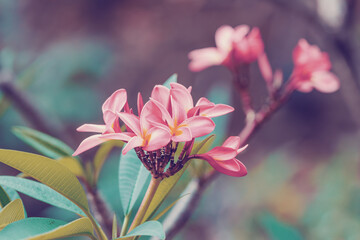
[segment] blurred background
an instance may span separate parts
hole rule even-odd
[[[259,27],[265,44],[265,48],[273,68],[282,69],[286,80],[292,70],[292,51],[300,37],[328,52],[333,64],[333,70],[341,80],[341,89],[334,94],[325,94],[314,91],[308,94],[296,92],[285,106],[278,111],[250,140],[247,152],[238,158],[247,166],[249,174],[243,178],[220,177],[207,189],[198,208],[187,225],[178,235],[177,239],[323,239],[360,239],[359,127],[360,123],[360,0],[163,0],[159,1],[101,0],[54,1],[36,0],[20,1],[0,0],[0,59],[1,69],[0,90],[0,147],[32,152],[36,152],[17,138],[11,131],[14,126],[26,126],[42,131],[59,138],[75,148],[87,134],[76,133],[75,128],[84,123],[102,123],[101,105],[112,92],[120,88],[127,88],[130,105],[135,106],[138,90],[146,99],[155,84],[162,84],[172,73],[178,73],[179,82],[187,86],[192,85],[195,99],[209,94],[228,102],[236,108],[227,125],[228,134],[237,135],[244,125],[244,116],[241,110],[241,104],[231,85],[231,76],[224,67],[213,67],[199,73],[193,73],[188,70],[188,52],[198,48],[214,46],[214,34],[217,28],[224,24],[235,26],[242,24]],[[255,63],[252,70],[251,89],[255,105],[259,107],[266,99],[266,89]],[[55,214],[55,210],[47,208],[38,202],[28,199],[25,203],[29,216]],[[0,175],[13,175],[17,172],[0,164]]]

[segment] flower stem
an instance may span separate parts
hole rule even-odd
[[[162,179],[160,178],[152,178],[149,186],[146,193],[144,198],[136,215],[128,231],[129,232],[130,232],[136,227],[142,223],[143,219],[148,208],[160,184]]]
[[[126,234],[127,226],[128,228],[129,219],[129,215],[131,214],[129,214],[125,216],[121,231],[120,236],[121,237],[125,235]]]

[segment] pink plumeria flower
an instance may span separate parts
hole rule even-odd
[[[258,28],[253,28],[250,32],[250,27],[247,25],[240,25],[234,28],[227,25],[223,25],[216,31],[215,36],[216,47],[211,47],[192,51],[188,54],[191,61],[189,65],[189,69],[194,72],[201,71],[211,66],[219,65],[223,65],[227,67],[231,70],[242,64],[248,64],[253,62],[264,52],[264,45]]]
[[[188,111],[188,117],[196,115],[212,118],[228,114],[229,113],[234,111],[234,108],[228,105],[224,104],[217,104],[213,103],[204,97],[203,97],[198,100],[198,101],[195,106]]]
[[[227,175],[237,177],[241,177],[247,175],[247,170],[245,166],[242,162],[234,157],[246,149],[247,145],[241,148],[240,148],[240,138],[236,136],[231,136],[224,142],[222,146],[213,148],[213,149],[206,153],[198,155],[196,156],[205,160],[216,170]]]
[[[104,136],[112,136],[121,133],[121,129],[119,123],[119,119],[118,114],[124,107],[127,103],[127,94],[125,89],[119,89],[112,94],[104,103],[102,107],[104,125],[96,124],[85,124],[76,129],[80,132],[89,132],[100,133],[87,138],[82,141],[79,146],[74,153],[73,156],[79,155],[79,154],[104,142],[110,140],[110,138],[104,138]]]
[[[331,63],[329,57],[327,53],[321,51],[318,46],[314,45],[310,45],[305,39],[300,39],[298,43],[293,52],[294,69],[291,77],[293,83],[298,91],[305,92],[310,92],[314,88],[321,92],[328,93],[334,92],[339,89],[340,83],[338,79],[334,74],[330,72],[331,67]]]
[[[150,121],[148,121],[149,117],[153,115],[157,115],[161,114],[153,104],[153,103],[149,101],[144,106],[140,111],[141,111],[140,117],[135,116],[134,114],[128,113],[117,113],[121,119],[132,132],[133,133],[127,133],[114,135],[112,138],[128,142],[123,149],[123,154],[125,154],[130,150],[136,147],[141,147],[147,151],[153,151],[161,148],[165,146],[170,142],[171,136],[169,131],[166,127],[160,126],[156,126],[152,125]]]
[[[171,89],[159,86],[155,87],[150,101],[154,103],[161,113],[161,116],[154,114],[150,117],[153,124],[166,126],[169,130],[171,135],[171,140],[175,142],[185,142],[190,141],[194,138],[200,137],[208,134],[214,130],[215,126],[214,122],[210,118],[202,116],[194,116],[188,117],[187,112],[193,108],[193,100],[189,88],[185,88],[183,85],[175,83],[171,83]]]

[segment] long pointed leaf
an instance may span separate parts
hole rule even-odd
[[[95,182],[97,182],[99,176],[104,163],[112,149],[115,147],[122,147],[124,143],[122,141],[114,140],[110,140],[112,141],[108,141],[102,144],[96,153],[96,154],[93,161],[94,169]]]
[[[68,145],[61,141],[55,138],[41,132],[26,127],[22,127],[14,127],[12,131],[17,137],[41,153],[48,157],[56,159],[62,157],[68,156],[72,156],[73,151]]]
[[[7,204],[11,202],[11,200],[6,191],[0,186],[0,207],[2,207],[2,208],[6,206]]]
[[[62,195],[51,188],[43,184],[31,180],[10,176],[0,176],[0,185],[3,185],[9,187],[38,200],[49,204],[57,207],[65,209],[83,216],[86,214],[82,210],[71,201]]]
[[[165,233],[163,229],[163,227],[161,223],[157,221],[149,221],[140,225],[131,231],[130,233],[123,237],[117,238],[118,239],[122,239],[135,236],[153,236],[157,237],[161,239],[165,239]]]
[[[59,220],[48,218],[26,218],[21,220],[14,222],[8,225],[2,230],[0,232],[0,239],[8,240],[20,240],[27,239],[30,237],[45,233],[50,231],[56,228],[66,224],[66,222]]]
[[[176,83],[177,81],[177,74],[174,74],[170,76],[163,84],[163,86],[168,87],[166,88],[170,88],[170,83]]]
[[[134,205],[146,183],[148,178],[150,177],[150,172],[144,167],[134,151],[130,151],[125,155],[120,155],[119,174],[119,187],[121,203],[123,208],[124,214],[128,215],[132,209]]]
[[[174,175],[170,177],[163,180],[162,181],[159,186],[156,192],[154,197],[151,202],[145,214],[143,222],[144,222],[150,218],[155,212],[159,207],[164,200],[183,174],[188,166],[189,166],[190,161],[188,161],[181,170]]]
[[[0,230],[1,230],[9,224],[14,223],[12,222],[18,221],[25,218],[25,214],[24,207],[21,200],[19,199],[17,199],[11,202],[2,209],[0,213]]]
[[[77,178],[67,168],[53,160],[39,155],[17,151],[11,150],[0,149],[0,162],[1,162],[19,170],[28,175],[50,187],[64,196],[73,202],[83,210],[89,211],[88,203],[85,192]]]
[[[29,240],[42,240],[47,239],[47,240],[63,238],[78,236],[86,236],[92,239],[96,239],[93,233],[93,227],[90,220],[89,219],[85,217],[86,218],[81,218],[62,226],[60,226],[49,232],[44,233],[28,239]]]
[[[180,197],[172,203],[158,214],[152,219],[154,220],[158,220],[170,210],[178,201],[187,195],[189,194],[186,194]]]

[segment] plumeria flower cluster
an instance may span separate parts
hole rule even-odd
[[[234,28],[224,24],[216,31],[215,36],[216,48],[212,47],[194,50],[189,53],[190,62],[189,69],[195,72],[200,71],[212,66],[218,65],[222,65],[228,68],[233,74],[237,75],[240,68],[246,66],[253,62],[258,61],[260,71],[268,86],[270,96],[279,90],[283,82],[283,77],[282,73],[279,69],[273,74],[269,61],[264,50],[264,46],[259,29],[255,27],[250,31],[249,25],[240,25]],[[338,90],[340,86],[339,80],[334,74],[330,72],[332,66],[328,54],[321,51],[319,47],[315,45],[311,45],[304,39],[300,39],[293,51],[293,55],[294,69],[289,79],[288,86],[293,90],[297,90],[303,92],[309,92],[315,89],[321,92],[328,93],[334,92]]]
[[[223,104],[215,104],[203,97],[194,104],[191,94],[191,87],[187,88],[179,83],[172,82],[169,89],[162,85],[157,85],[153,88],[150,99],[145,103],[139,92],[137,102],[137,116],[127,103],[127,94],[125,89],[120,89],[114,92],[105,102],[102,107],[104,125],[88,124],[81,125],[77,130],[83,132],[93,132],[97,133],[81,142],[74,154],[75,156],[104,142],[111,140],[120,140],[127,143],[122,151],[124,155],[134,148],[139,158],[144,165],[152,174],[154,178],[165,178],[173,175],[181,169],[188,160],[195,158],[206,160],[217,170],[230,176],[246,176],[246,167],[234,157],[244,149],[239,146],[237,137],[229,138],[222,147],[217,147],[204,154],[190,155],[195,139],[207,135],[216,128],[212,118],[224,115],[234,111],[233,107]],[[174,160],[174,156],[180,143],[185,144],[177,160]],[[121,124],[126,125],[126,131],[121,130]]]

